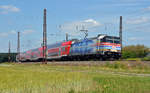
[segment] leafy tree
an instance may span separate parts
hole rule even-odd
[[[123,58],[142,58],[146,56],[149,52],[149,48],[143,45],[129,45],[131,46],[127,46],[123,47],[123,56],[122,54]]]
[[[0,63],[4,62],[8,62],[8,53],[0,53]],[[10,54],[11,60],[11,61],[15,61],[16,59],[16,53],[12,53]]]

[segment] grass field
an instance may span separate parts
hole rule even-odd
[[[50,64],[46,65],[36,64],[22,64],[6,63],[0,64],[0,93],[150,93],[150,67],[140,62],[129,64],[126,62],[117,62],[113,63],[109,63],[98,65],[62,65]]]

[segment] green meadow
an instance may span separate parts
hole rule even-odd
[[[45,65],[41,64],[26,64],[6,63],[0,64],[0,93],[150,93],[150,68],[147,64],[140,62],[129,64],[129,62],[116,62],[112,63],[106,62],[105,64],[85,65],[67,65],[49,64]]]

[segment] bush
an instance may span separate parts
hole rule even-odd
[[[128,58],[125,60],[130,61],[141,61],[141,58]]]
[[[149,48],[143,45],[129,45],[131,46],[126,46],[123,48],[123,52],[122,56],[124,59],[131,58],[142,58],[146,56],[149,52]]]
[[[150,56],[142,58],[142,61],[150,61]]]
[[[76,92],[72,89],[67,93],[74,93]]]
[[[8,53],[0,53],[0,63],[4,62],[8,62]],[[15,61],[16,59],[16,54],[18,53],[12,53],[10,54],[11,60],[11,61]]]
[[[115,69],[124,69],[128,68],[128,65],[126,63],[122,62],[116,62],[112,63],[108,62],[105,64],[105,67],[107,67]]]

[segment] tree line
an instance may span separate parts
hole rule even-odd
[[[143,58],[148,57],[148,54],[150,54],[150,49],[147,47],[143,45],[131,45],[123,47],[123,51],[122,56],[123,59],[132,58]]]
[[[8,56],[9,54],[7,53],[0,53],[0,63],[4,62],[8,62],[9,60],[8,61]],[[13,62],[17,61],[16,60],[16,57],[17,53],[10,53],[10,61]]]

